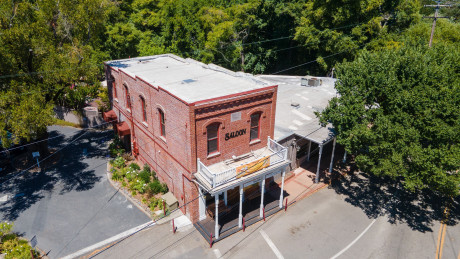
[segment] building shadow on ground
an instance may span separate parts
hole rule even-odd
[[[0,214],[3,220],[14,221],[25,211],[39,201],[52,195],[60,195],[74,191],[78,192],[90,190],[94,188],[95,184],[103,179],[106,169],[107,141],[111,139],[112,131],[81,130],[67,136],[58,131],[51,131],[49,136],[54,138],[49,141],[49,147],[58,150],[60,157],[58,162],[52,167],[46,168],[39,172],[23,171],[12,169],[7,178],[0,180],[0,194],[9,196],[6,202],[0,202]]]
[[[442,221],[449,225],[456,225],[460,219],[460,198],[457,197],[453,199],[428,190],[418,191],[412,192],[404,189],[400,181],[396,181],[388,178],[382,178],[374,176],[370,174],[358,173],[356,166],[353,164],[349,164],[347,169],[343,164],[338,167],[339,171],[347,171],[349,175],[333,174],[336,176],[331,178],[331,183],[330,188],[334,189],[338,194],[345,195],[345,201],[355,206],[360,208],[371,218],[376,218],[380,216],[386,216],[391,224],[406,224],[414,230],[422,232],[432,232],[432,226],[435,221]],[[449,216],[446,218],[445,209],[449,207]]]

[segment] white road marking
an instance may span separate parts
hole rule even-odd
[[[284,259],[283,255],[280,252],[268,236],[263,230],[260,230],[260,232],[262,236],[270,247],[277,257],[279,259]]]
[[[301,97],[301,94],[297,93],[294,95]]]
[[[222,256],[219,250],[218,249],[214,249],[213,251],[216,257],[217,258],[221,258]]]
[[[134,207],[130,204],[128,205],[127,206],[128,209],[132,209]]]
[[[298,128],[294,126],[289,126],[288,128],[292,130],[298,130]]]
[[[302,96],[301,97],[301,98],[307,101],[309,101],[309,98]]]
[[[67,259],[76,258],[93,251],[104,246],[108,244],[116,241],[132,234],[150,225],[152,226],[156,224],[156,223],[152,221],[146,222],[148,223],[143,224],[131,229],[109,238],[93,245],[85,248],[73,253],[63,257],[60,259]]]
[[[310,92],[308,91],[302,91],[302,93],[307,94]]]
[[[293,120],[293,123],[299,126],[303,125],[305,123],[301,123],[303,122],[297,120]]]
[[[376,221],[376,219],[374,219],[361,234],[357,237],[347,246],[338,253],[332,257],[331,258],[331,259],[335,259],[345,252],[346,251],[358,241],[370,228]]]
[[[294,114],[299,116],[300,117],[305,120],[311,120],[312,118],[305,114],[304,114],[297,110],[292,110],[292,114],[293,112]]]

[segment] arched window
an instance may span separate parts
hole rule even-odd
[[[220,124],[218,123],[214,123],[207,126],[207,153],[208,155],[219,152],[219,128]]]
[[[261,114],[260,113],[256,113],[251,115],[250,134],[250,141],[256,140],[260,138],[260,118]]]
[[[116,83],[114,80],[112,83],[113,95],[114,99],[117,99],[118,98],[117,94]]]
[[[158,109],[160,125],[160,130],[161,136],[166,137],[165,124],[165,117],[164,112],[160,109]]]
[[[131,109],[131,102],[129,93],[128,88],[125,84],[124,86],[125,90],[126,103],[126,107],[127,109]]]
[[[142,118],[143,122],[146,122],[147,120],[147,113],[145,100],[141,95],[140,97],[141,104],[142,110]]]

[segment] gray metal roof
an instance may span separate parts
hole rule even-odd
[[[159,86],[172,94],[189,103],[240,93],[272,86],[269,82],[246,73],[240,72],[234,72],[213,64],[208,65],[191,59],[184,59],[171,54],[165,54],[161,55],[151,56],[119,60],[108,61],[104,64],[123,71],[133,77],[137,77],[147,82],[155,87]]]
[[[304,137],[316,143],[321,144],[328,142],[334,135],[332,125],[328,125],[324,127],[319,126],[319,120],[314,113],[317,111],[321,111],[327,106],[330,99],[338,94],[334,86],[336,79],[325,77],[314,77],[322,80],[321,86],[301,86],[301,76],[286,76],[264,75],[256,76],[279,86],[278,87],[274,139],[279,141],[294,134],[300,137]],[[297,104],[297,107],[291,106]]]

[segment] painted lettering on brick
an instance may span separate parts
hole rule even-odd
[[[242,130],[238,130],[230,133],[226,133],[225,135],[225,139],[226,141],[232,138],[233,138],[247,134],[246,133],[246,129],[240,129]]]

